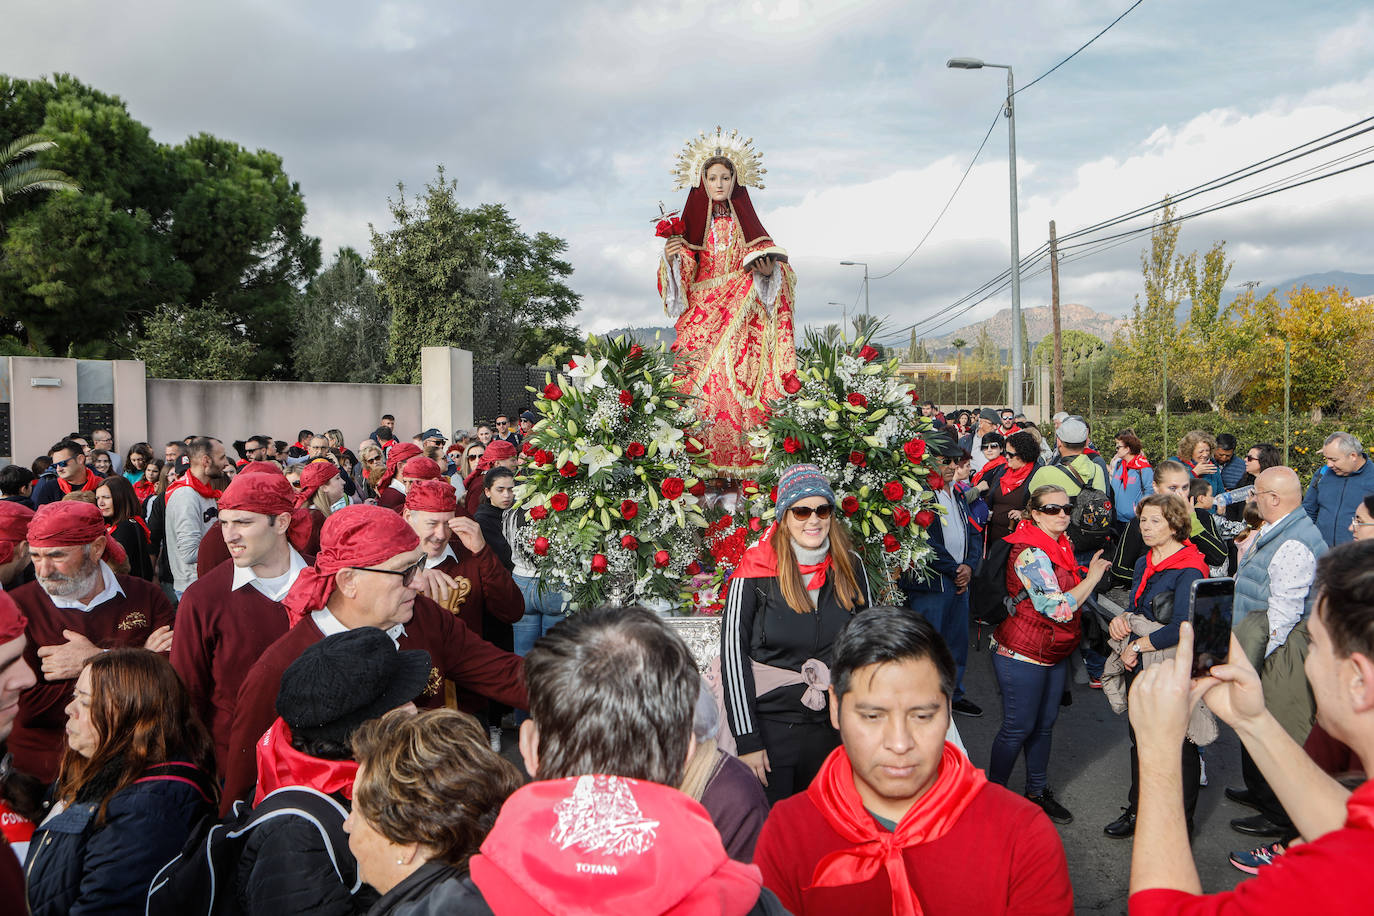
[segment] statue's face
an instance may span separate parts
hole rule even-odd
[[[709,198],[713,201],[724,201],[729,199],[735,188],[734,175],[726,165],[718,163],[710,166],[706,171],[704,178],[705,188]]]

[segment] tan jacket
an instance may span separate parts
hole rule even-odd
[[[1127,669],[1121,659],[1120,654],[1135,637],[1146,636],[1165,626],[1140,614],[1128,613],[1127,620],[1131,627],[1131,636],[1125,639],[1108,639],[1109,644],[1113,651],[1105,663],[1102,679],[1103,691],[1114,713],[1120,715],[1128,709]],[[1215,741],[1220,733],[1216,717],[1200,702],[1191,712],[1186,737],[1198,746],[1205,746]],[[1140,665],[1148,666],[1175,656],[1176,646],[1164,650],[1142,653],[1140,657]]]

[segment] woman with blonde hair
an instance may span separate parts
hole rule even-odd
[[[1216,446],[1216,440],[1211,434],[1203,430],[1191,430],[1179,442],[1177,448],[1177,458],[1195,478],[1205,480],[1210,484],[1214,495],[1224,492],[1226,488],[1222,480],[1220,470],[1212,460],[1212,454]]]
[[[799,464],[785,470],[778,484],[776,520],[760,541],[745,552],[730,581],[722,630],[721,677],[729,730],[740,757],[763,783],[770,803],[804,790],[840,739],[829,721],[824,693],[834,639],[855,612],[872,604],[867,576],[862,560],[853,550],[845,523],[835,516],[836,500],[830,484],[815,465]]]

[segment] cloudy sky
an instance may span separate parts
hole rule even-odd
[[[926,232],[992,122],[1005,92],[1004,70],[947,70],[947,57],[972,56],[1015,66],[1018,86],[1031,82],[1116,17],[1132,0],[815,1],[801,0],[516,3],[229,0],[208,4],[130,0],[119,5],[49,0],[11,9],[0,42],[0,68],[28,78],[64,70],[125,99],[131,112],[166,143],[203,131],[280,153],[306,195],[310,229],[329,252],[344,244],[368,250],[368,224],[388,226],[387,199],[399,181],[417,190],[444,164],[465,203],[502,201],[527,231],[546,230],[568,239],[585,330],[664,323],[653,282],[660,245],[651,232],[658,201],[681,206],[669,173],[686,139],[718,124],[752,136],[765,158],[768,188],[753,195],[764,225],[793,256],[802,324],[836,320],[834,301],[861,304],[861,269],[840,266],[841,259],[868,261],[875,277],[894,268]],[[1159,199],[1374,114],[1374,14],[1359,2],[1147,0],[1078,57],[1016,98],[1022,253],[1041,245],[1053,217],[1061,235]],[[1374,274],[1374,170],[1368,168],[1194,220],[1182,227],[1185,249],[1225,238],[1236,264],[1231,280],[1272,282],[1327,269]],[[988,315],[1010,301],[1004,293],[951,320],[941,310],[1006,268],[1008,239],[1006,119],[1002,119],[949,211],[921,250],[898,271],[871,284],[872,310],[898,329],[917,321],[933,336]],[[1139,284],[1138,239],[1063,266],[1064,299],[1117,315],[1128,311]],[[1372,144],[1369,135],[1194,202],[1197,208]],[[1024,283],[1024,305],[1048,301],[1047,275]]]

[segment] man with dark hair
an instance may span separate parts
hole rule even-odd
[[[394,415],[388,414],[383,414],[380,420],[380,425],[394,431],[395,423],[395,419]]]
[[[1072,913],[1073,898],[1062,844],[1053,826],[1040,807],[989,781],[947,737],[956,664],[940,636],[928,622],[899,608],[877,607],[855,615],[835,640],[830,676],[830,715],[842,738],[807,791],[775,804],[754,853],[767,885],[793,914],[920,912],[933,913]]]
[[[36,477],[30,468],[19,465],[12,464],[0,469],[0,499],[7,501],[19,503],[32,509],[31,495]]]
[[[1139,747],[1141,794],[1130,876],[1131,914],[1310,913],[1356,912],[1368,895],[1366,869],[1374,856],[1374,782],[1365,782],[1352,793],[1321,770],[1273,713],[1259,675],[1234,637],[1227,664],[1213,667],[1205,679],[1191,680],[1194,635],[1190,624],[1182,625],[1177,656],[1146,669],[1135,681],[1128,706]],[[1291,816],[1305,842],[1282,853],[1282,864],[1257,868],[1257,876],[1234,890],[1204,897],[1186,833],[1179,748],[1198,698],[1235,731]],[[1310,649],[1303,666],[1324,728],[1368,764],[1374,760],[1374,541],[1358,541],[1335,548],[1317,561],[1317,605],[1308,618]]]
[[[960,448],[970,454],[974,472],[981,471],[988,460],[982,450],[982,442],[984,437],[997,432],[999,427],[999,414],[991,408],[984,408],[979,411],[975,420],[975,428],[961,437],[959,441]]]
[[[40,479],[32,492],[32,503],[35,508],[61,500],[66,494],[77,491],[95,491],[103,478],[86,464],[87,459],[84,448],[75,440],[68,438],[58,442],[48,452],[56,476]]]
[[[187,473],[167,488],[165,496],[165,521],[167,560],[173,579],[173,588],[178,598],[197,577],[197,555],[201,539],[217,517],[217,501],[221,491],[212,486],[212,478],[222,475],[228,461],[223,444],[216,438],[200,437],[193,440],[188,448],[189,463]]]
[[[1221,433],[1216,436],[1216,445],[1212,452],[1212,461],[1218,468],[1224,489],[1228,491],[1239,487],[1246,473],[1246,465],[1243,457],[1236,454],[1237,444],[1235,436],[1229,433]]]
[[[691,728],[701,679],[687,646],[656,615],[642,608],[601,608],[578,613],[547,633],[526,656],[531,718],[521,725],[520,751],[533,781],[510,796],[465,878],[427,897],[424,912],[457,914],[588,912],[640,914],[738,914],[783,912],[772,894],[763,889],[759,868],[729,859],[707,811],[676,789],[694,745]]]
[[[494,439],[508,442],[518,447],[522,440],[520,434],[511,428],[510,422],[507,415],[503,414],[497,416],[495,423],[496,428],[495,432]]]

